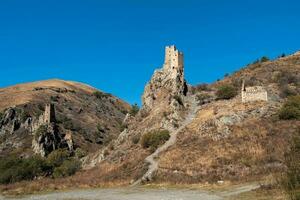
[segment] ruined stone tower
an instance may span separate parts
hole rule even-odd
[[[184,70],[183,53],[176,49],[175,45],[165,46],[165,57],[164,61],[163,68],[155,70],[154,74],[149,82],[146,86],[142,99],[143,105],[143,110],[149,110],[153,109],[155,105],[161,104],[164,101],[168,100],[176,95],[178,97],[185,96],[187,92],[187,86],[186,82],[184,78]]]
[[[54,104],[46,104],[45,108],[44,117],[44,123],[52,123],[56,121],[55,118],[55,111]]]
[[[184,73],[183,58],[183,53],[178,51],[174,45],[171,46],[166,46],[165,51],[165,56],[164,67],[167,71],[171,72],[171,77],[175,77],[179,74],[182,74],[182,77],[184,77]]]

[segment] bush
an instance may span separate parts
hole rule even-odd
[[[131,109],[129,113],[130,113],[130,115],[134,116],[138,113],[140,109],[138,105],[135,103],[136,104],[132,105]]]
[[[65,160],[60,166],[55,168],[53,172],[53,177],[56,178],[60,178],[73,175],[74,174],[79,170],[81,166],[81,162],[78,160],[73,158],[71,159]]]
[[[60,149],[56,150],[50,153],[47,158],[47,162],[48,162],[50,166],[54,167],[58,167],[63,164],[63,162],[69,158],[70,156],[70,154],[68,150],[66,149]]]
[[[198,105],[202,105],[210,102],[211,98],[212,97],[208,94],[204,93],[201,93],[197,95],[196,98],[198,102]]]
[[[75,156],[79,159],[80,159],[86,156],[86,152],[82,149],[80,148],[76,148],[75,152]]]
[[[292,144],[289,152],[287,153],[286,153],[284,162],[287,168],[281,179],[281,184],[291,200],[300,200],[300,131],[297,136],[293,138]]]
[[[25,180],[31,180],[38,176],[40,176],[46,174],[50,169],[46,162],[43,158],[36,156],[35,156],[28,158],[18,158],[14,156],[8,156],[10,157],[0,159],[0,183],[3,184],[13,183],[18,181]]]
[[[228,85],[224,85],[219,87],[217,92],[216,94],[218,98],[219,99],[230,99],[236,96],[237,94],[236,88],[232,87],[234,86]]]
[[[100,91],[96,91],[94,93],[93,91],[93,95],[98,99],[102,99],[105,98],[112,96],[112,95],[108,93],[104,93]]]
[[[300,95],[296,95],[298,96],[290,96],[282,107],[279,112],[279,118],[283,120],[291,120],[293,119],[300,120]]]
[[[264,56],[260,59],[260,62],[266,62],[270,60],[268,57]]]
[[[169,131],[165,130],[159,130],[157,131],[149,132],[142,136],[141,143],[142,147],[145,148],[151,148],[151,150],[155,150],[156,149],[161,145],[165,143],[170,137]]]

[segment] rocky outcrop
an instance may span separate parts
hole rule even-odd
[[[0,134],[1,138],[9,138],[9,136],[13,136],[16,138],[23,138],[21,137],[30,138],[32,135],[32,148],[33,152],[42,156],[46,156],[54,150],[60,148],[67,148],[71,151],[73,151],[72,133],[68,133],[64,134],[60,133],[58,127],[55,122],[54,105],[47,104],[45,108],[45,112],[37,117],[31,117],[23,107],[15,107],[9,108],[4,111],[0,120]],[[10,143],[16,143],[12,145],[15,146],[17,145],[22,146],[22,142],[12,141],[7,140],[7,141],[2,143],[0,147],[0,152],[7,148]]]
[[[29,117],[25,119],[21,119],[20,113],[19,115],[17,112],[17,108],[9,108],[4,111],[4,113],[2,119],[0,119],[0,135],[10,134],[14,134],[13,133],[21,128],[25,128],[26,129],[31,122],[31,118]]]
[[[36,154],[40,154],[42,157],[46,156],[53,151],[59,148],[67,148],[70,150],[68,151],[73,151],[73,146],[72,135],[69,131],[68,133],[64,135],[60,133],[56,124],[55,113],[55,109],[53,104],[47,104],[45,107],[45,112],[39,117],[37,121],[32,124],[32,134],[34,135],[32,143],[33,150]]]
[[[165,101],[169,101],[169,104],[172,104],[174,100],[177,101],[183,96],[185,96],[187,92],[187,86],[186,82],[184,78],[183,53],[178,51],[175,46],[167,46],[165,52],[165,59],[164,63],[163,68],[155,71],[149,83],[146,85],[142,99],[143,105],[143,109],[148,111],[158,104],[158,102]]]
[[[49,124],[45,124],[40,126],[34,133],[34,138],[32,142],[33,151],[37,154],[39,154],[44,157],[46,156],[53,151],[60,148],[68,148],[71,152],[73,149],[72,141],[71,137],[66,137],[59,133],[58,128],[55,123],[51,123]]]

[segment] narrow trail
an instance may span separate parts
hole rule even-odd
[[[176,129],[171,130],[170,137],[168,141],[158,148],[155,152],[148,156],[145,160],[149,164],[148,171],[144,174],[142,178],[133,183],[132,186],[134,186],[138,185],[144,181],[151,181],[153,173],[158,170],[158,162],[157,157],[158,159],[159,154],[165,151],[171,146],[175,144],[177,140],[177,134],[182,131],[185,127],[191,123],[195,117],[199,109],[195,97],[191,97],[188,101],[190,106],[189,107],[189,111],[187,116],[180,127]]]

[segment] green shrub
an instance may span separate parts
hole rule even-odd
[[[75,152],[75,156],[79,159],[85,157],[87,153],[82,149],[80,148],[76,148]]]
[[[140,108],[139,107],[136,103],[133,105],[132,105],[131,109],[129,113],[130,113],[130,115],[134,116],[138,113]]]
[[[151,148],[151,150],[155,150],[156,149],[161,145],[165,143],[170,137],[169,131],[165,130],[157,130],[159,131],[155,131],[147,133],[143,135],[141,140],[141,144],[143,148]]]
[[[202,105],[210,102],[210,100],[211,96],[209,94],[205,93],[201,93],[196,96],[196,100],[198,101],[198,105]]]
[[[260,62],[266,62],[270,60],[268,57],[264,56],[260,59]]]
[[[98,99],[101,99],[109,97],[113,96],[112,95],[108,93],[106,93],[99,91],[95,91],[94,93],[93,91],[93,95]]]
[[[49,154],[47,158],[47,162],[48,162],[50,166],[54,167],[58,167],[63,164],[63,162],[69,158],[70,156],[70,154],[68,150],[66,149],[58,149],[54,151],[53,151]]]
[[[291,120],[293,119],[300,120],[300,95],[296,95],[298,96],[290,96],[282,107],[279,112],[279,118],[283,120]]]
[[[78,160],[73,158],[71,159],[65,160],[60,166],[55,168],[53,172],[53,177],[55,178],[59,178],[73,175],[74,174],[79,170],[81,166],[81,162]]]
[[[18,181],[25,180],[31,180],[38,176],[40,176],[46,174],[50,169],[46,162],[43,158],[36,156],[35,156],[28,158],[18,158],[14,156],[8,156],[10,157],[0,159],[0,183],[3,184],[13,183]]]
[[[219,87],[217,92],[216,94],[218,98],[219,99],[230,99],[236,96],[237,95],[237,91],[236,88],[230,85],[224,85]]]

